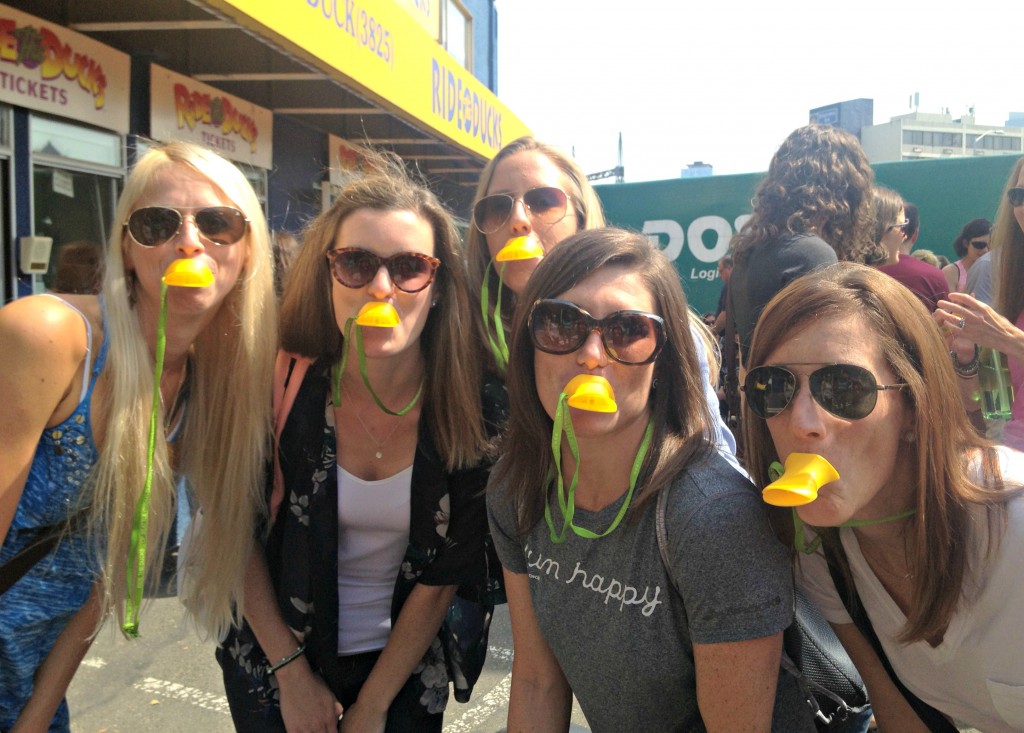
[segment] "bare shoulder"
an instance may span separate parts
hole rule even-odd
[[[29,296],[14,301],[0,308],[0,341],[4,346],[0,351],[0,371],[16,381],[25,381],[49,391],[58,383],[63,391],[81,364],[87,350],[86,329],[80,314],[60,299],[43,296]],[[99,308],[95,298],[79,296],[74,304],[95,326],[99,320]]]

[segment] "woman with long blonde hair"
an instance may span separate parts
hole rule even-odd
[[[99,623],[111,611],[120,622],[136,623],[137,604],[125,614],[129,570],[141,557],[131,551],[134,520],[146,484],[151,482],[146,545],[163,549],[173,523],[179,492],[203,518],[192,526],[190,550],[182,561],[182,599],[200,626],[214,636],[225,631],[242,608],[242,584],[268,445],[270,380],[276,336],[269,240],[260,204],[241,171],[214,153],[190,144],[172,143],[150,149],[131,171],[117,207],[101,295],[36,296],[19,299],[0,310],[0,393],[0,435],[5,447],[0,460],[0,567],[48,533],[60,539],[0,596],[0,729],[29,725],[67,731],[69,711],[61,698]],[[213,275],[211,285],[167,288],[165,343],[158,346],[163,276],[170,263],[182,260]],[[150,549],[145,572],[154,580],[162,565],[162,551]],[[163,352],[159,397],[154,399],[154,366]],[[187,491],[178,492],[178,477],[187,480]]]

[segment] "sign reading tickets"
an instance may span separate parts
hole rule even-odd
[[[208,4],[264,37],[272,39],[322,68],[326,65],[338,77],[395,112],[435,131],[438,135],[488,160],[505,144],[530,132],[472,73],[458,64],[417,22],[410,12],[394,0],[281,0],[271,3],[260,0],[208,0]]]
[[[191,78],[151,63],[151,136],[161,141],[182,140],[197,143],[214,150],[226,158],[266,169],[272,168],[272,112]]]
[[[82,35],[6,6],[0,5],[0,80],[0,101],[65,118],[73,119],[125,135],[129,128],[130,57]]]

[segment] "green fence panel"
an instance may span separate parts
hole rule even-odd
[[[764,173],[596,186],[610,224],[645,233],[657,242],[676,267],[691,305],[701,313],[715,310],[721,287],[716,263],[728,250],[731,239],[750,215],[750,200]],[[1003,186],[1018,156],[1011,155],[879,163],[873,166],[878,183],[898,191],[904,199],[918,206],[921,220],[921,231],[917,246],[954,259],[952,243],[965,222],[977,217],[994,219]]]

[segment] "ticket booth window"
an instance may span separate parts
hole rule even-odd
[[[52,238],[49,266],[42,278],[42,287],[53,292],[72,293],[94,293],[99,291],[106,242],[114,226],[113,215],[123,176],[123,141],[118,135],[42,117],[33,117],[29,126],[33,160],[33,235]]]

